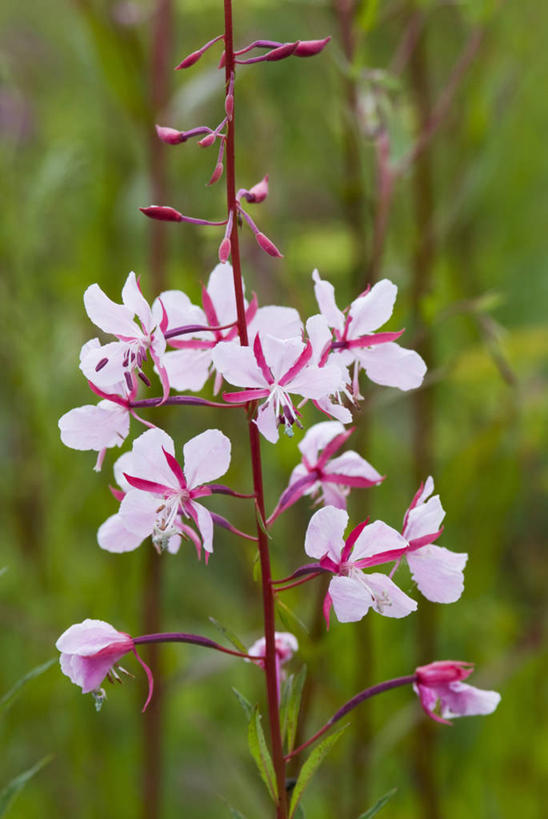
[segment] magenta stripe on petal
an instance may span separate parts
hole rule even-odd
[[[361,476],[344,475],[343,473],[323,473],[321,480],[324,482],[338,484],[346,486],[361,488],[367,488],[372,486],[376,486],[379,482],[378,480],[371,480]]]
[[[132,476],[126,473],[123,473],[125,478],[134,488],[160,495],[172,496],[176,494],[176,490],[170,487],[151,481]]]
[[[355,339],[348,340],[346,343],[346,348],[367,347],[376,346],[382,344],[395,341],[406,331],[403,328],[401,331],[391,332],[382,332],[373,334],[365,335]]]
[[[443,533],[444,527],[442,526],[440,530],[434,533],[425,535],[421,537],[409,541],[410,550],[416,550],[424,546],[432,543]]]
[[[253,346],[253,351],[257,364],[261,371],[265,379],[268,384],[273,384],[275,380],[267,363],[265,358],[264,353],[260,339],[259,333],[256,334]]]
[[[279,381],[280,386],[284,386],[290,382],[306,365],[310,361],[313,352],[311,343],[308,341],[304,349],[290,369],[285,373]]]
[[[251,389],[235,392],[223,393],[223,399],[229,403],[242,403],[267,397],[270,393],[270,390],[263,388],[249,388]]]
[[[333,438],[324,448],[316,464],[317,468],[322,468],[331,457],[346,441],[354,431],[355,427],[351,427]]]
[[[341,559],[343,562],[347,560],[352,550],[357,539],[363,530],[369,522],[369,516],[364,521],[357,525],[351,532],[345,542],[341,555]]]
[[[163,447],[162,446],[162,450],[166,459],[167,463],[182,489],[187,489],[187,482],[185,476],[181,467],[176,458]]]
[[[209,323],[212,326],[216,326],[220,324],[212,299],[206,288],[202,284],[202,300],[203,308]]]

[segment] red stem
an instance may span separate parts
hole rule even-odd
[[[282,592],[303,584],[307,582],[320,576],[324,572],[319,572],[307,576],[286,586],[281,587],[279,586],[276,587],[276,592]]]
[[[266,649],[265,654],[265,671],[272,757],[276,777],[278,796],[276,811],[277,819],[287,819],[287,805],[285,785],[285,763],[280,726],[276,662],[274,597],[271,582],[271,570],[267,536],[263,530],[263,523],[266,518],[265,511],[259,431],[249,412],[248,424],[253,480],[257,506],[257,526],[258,546],[261,569],[264,627]],[[234,217],[230,238],[239,338],[242,346],[249,346],[243,293],[237,219]],[[226,155],[226,173],[227,211],[235,216],[237,211],[235,173],[234,114],[227,124]],[[224,0],[225,36],[225,70],[226,88],[228,89],[235,71],[235,64],[233,40],[232,0]],[[250,410],[255,408],[254,402],[250,402]]]

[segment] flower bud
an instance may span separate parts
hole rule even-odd
[[[214,184],[219,180],[222,175],[224,168],[223,163],[219,162],[216,166],[212,175],[208,183],[207,183],[209,187]]]
[[[247,193],[246,198],[248,202],[253,203],[261,203],[267,197],[268,193],[268,174],[262,180],[251,188]]]
[[[201,147],[210,147],[215,141],[216,137],[215,133],[212,133],[208,134],[200,140],[199,140],[197,144]]]
[[[283,258],[283,256],[270,239],[264,234],[258,231],[255,235],[256,240],[259,245],[265,252],[274,257]]]
[[[219,247],[218,254],[219,260],[222,264],[227,262],[231,252],[231,243],[229,238],[225,237],[222,241]]]
[[[188,68],[195,64],[199,60],[203,53],[203,50],[197,50],[189,55],[180,63],[175,67],[175,70],[180,70]]]
[[[178,211],[171,207],[167,206],[160,206],[155,205],[143,208],[140,208],[141,212],[150,218],[162,221],[178,222],[183,220],[183,216]]]
[[[311,57],[321,52],[332,38],[329,36],[319,40],[312,40],[298,41],[294,52],[294,56],[303,57]]]
[[[156,131],[158,136],[161,141],[167,144],[174,145],[179,144],[187,140],[184,133],[172,128],[158,125],[155,125]]]
[[[296,42],[284,44],[268,52],[265,56],[265,61],[277,61],[285,58],[290,56],[294,53],[296,49],[298,44]]]
[[[464,680],[473,672],[473,664],[459,661],[436,661],[424,666],[422,666],[416,669],[417,681],[419,685],[431,686]]]

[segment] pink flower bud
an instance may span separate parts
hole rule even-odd
[[[274,257],[283,258],[283,256],[273,243],[267,236],[260,232],[257,232],[255,235],[256,240],[259,245],[265,252]]]
[[[140,208],[141,212],[150,218],[162,221],[178,222],[183,220],[183,216],[178,211],[171,207],[167,206],[158,206],[155,205],[143,208]]]
[[[231,120],[233,115],[234,103],[234,99],[233,94],[228,94],[225,99],[225,109],[228,119]]]
[[[197,144],[201,147],[210,147],[215,141],[216,137],[215,133],[212,133],[208,134],[200,140],[199,140]]]
[[[298,45],[297,41],[292,43],[287,43],[268,52],[265,56],[266,61],[277,61],[285,58],[292,55],[295,51]]]
[[[225,67],[226,61],[226,53],[224,50],[221,55],[218,67],[218,69],[221,69]]]
[[[314,40],[298,41],[293,55],[300,57],[311,57],[321,52],[332,38],[329,36],[319,40]]]
[[[179,70],[188,68],[195,64],[199,60],[203,53],[203,50],[197,50],[189,55],[180,63],[175,67],[175,70]]]
[[[219,180],[222,175],[224,168],[223,163],[219,162],[216,166],[212,175],[208,183],[207,183],[209,187],[214,184]]]
[[[158,137],[161,141],[167,144],[174,145],[182,143],[186,140],[184,133],[172,128],[157,125],[155,126]]]
[[[457,661],[437,661],[416,669],[417,681],[419,685],[431,686],[464,680],[473,672],[474,667],[472,663]]]
[[[269,188],[268,187],[268,180],[269,178],[267,174],[261,181],[248,190],[247,201],[255,203],[261,203],[267,197]]]
[[[222,241],[219,247],[218,253],[219,261],[222,263],[226,263],[230,255],[231,249],[231,243],[229,238],[225,237]]]

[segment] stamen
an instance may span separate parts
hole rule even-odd
[[[105,357],[98,362],[95,368],[95,371],[98,372],[105,367],[108,362],[108,358],[106,357]]]

